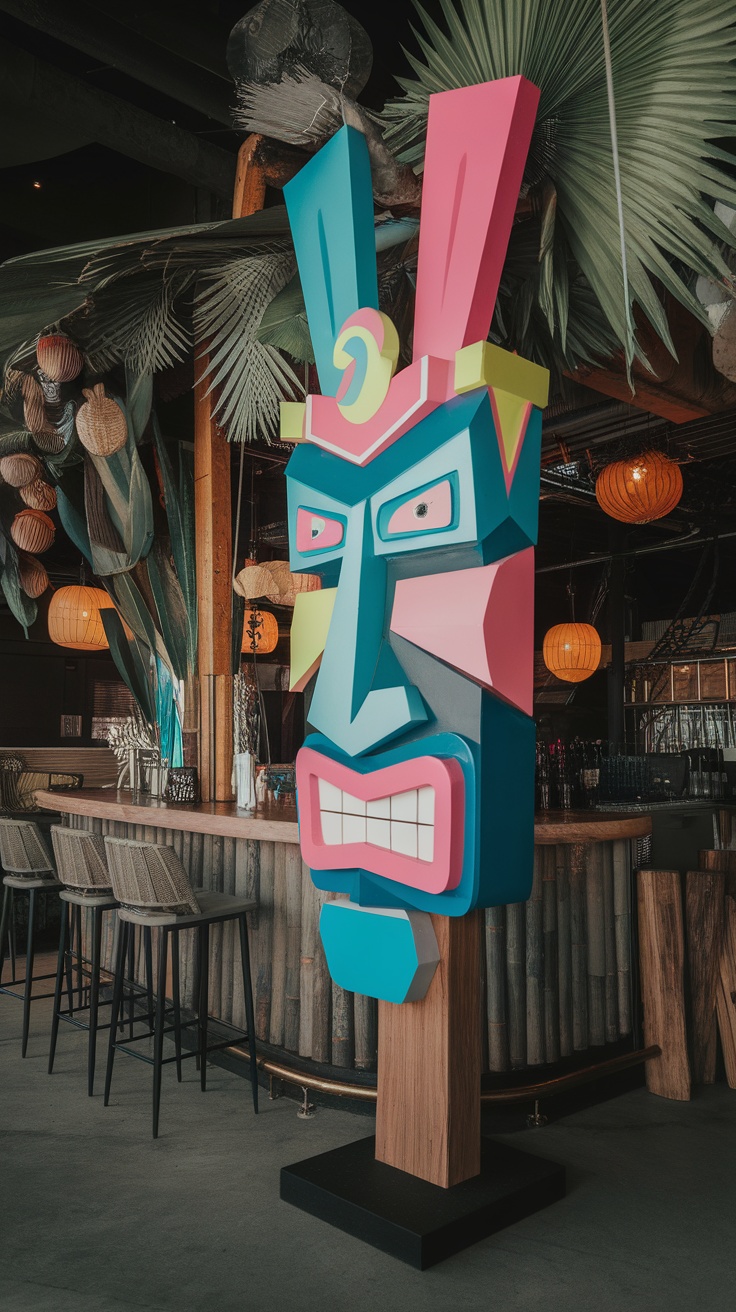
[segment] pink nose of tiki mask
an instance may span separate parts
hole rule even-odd
[[[324,905],[320,926],[330,972],[341,987],[395,1003],[423,998],[440,958],[429,913],[451,916],[528,898],[532,880],[534,736],[532,700],[534,546],[537,533],[541,421],[549,384],[546,371],[486,341],[538,104],[538,89],[519,76],[431,97],[423,190],[412,363],[398,370],[400,344],[393,323],[379,310],[370,165],[365,139],[347,126],[284,188],[322,391],[301,405],[283,405],[282,434],[297,443],[287,469],[291,569],[321,575],[323,590],[299,595],[292,632],[292,685],[310,691],[308,738],[296,761],[302,852],[318,888],[340,895]]]

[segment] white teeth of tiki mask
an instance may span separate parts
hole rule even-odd
[[[435,791],[430,785],[377,799],[366,803],[322,779],[319,781],[320,813],[323,842],[330,846],[363,842],[404,855],[431,862],[434,856],[434,823]]]

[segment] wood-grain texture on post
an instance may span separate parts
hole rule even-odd
[[[727,1080],[729,1087],[736,1090],[736,902],[733,897],[727,896],[725,900],[725,923],[717,995],[717,1016]]]
[[[233,797],[232,782],[233,736],[232,635],[232,524],[230,444],[211,414],[216,395],[210,393],[205,361],[199,360],[194,392],[194,463],[196,560],[198,603],[198,669],[200,688],[200,726],[199,765],[202,796],[205,801],[230,801]],[[262,209],[265,199],[265,181],[253,158],[259,138],[252,135],[240,147],[233,199],[233,218],[243,217]]]
[[[431,916],[442,958],[424,1000],[401,1005],[379,1002],[378,1049],[378,1093],[376,1134],[376,1159],[445,1188],[476,1176],[480,1170],[480,1083],[481,1059],[480,1008],[480,912],[457,918]]]
[[[640,870],[637,875],[641,985],[644,1020],[644,1040],[646,1046],[659,1045],[661,1055],[646,1062],[646,1084],[650,1092],[675,1100],[690,1100],[690,1072],[687,1047],[684,988],[684,942],[680,876],[678,871]]]
[[[710,1084],[715,1083],[716,1067],[716,1001],[724,927],[726,874],[722,871],[698,871],[686,872],[686,922],[691,1012],[691,1067],[693,1083]]]

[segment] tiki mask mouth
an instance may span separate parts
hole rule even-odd
[[[462,875],[465,790],[462,768],[457,761],[426,755],[427,741],[417,743],[417,755],[398,764],[358,771],[307,746],[297,756],[297,783],[299,795],[300,833],[303,855],[312,868],[326,870],[360,869],[424,892],[438,894],[456,888]]]

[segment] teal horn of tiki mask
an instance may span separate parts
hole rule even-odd
[[[341,895],[324,904],[320,926],[331,975],[344,988],[397,1003],[424,997],[439,959],[430,913],[461,917],[472,909],[527,899],[531,885],[533,846],[534,728],[532,709],[534,547],[537,533],[541,423],[548,383],[546,371],[486,341],[537,108],[538,90],[521,76],[436,95],[431,99],[423,192],[412,363],[397,372],[399,342],[392,322],[379,310],[371,181],[367,145],[358,130],[344,126],[284,189],[322,389],[302,405],[284,404],[281,434],[297,444],[287,469],[291,569],[320,575],[324,589],[299,595],[292,632],[292,686],[302,687],[317,670],[309,711],[310,733],[296,760],[301,849],[317,888]]]

